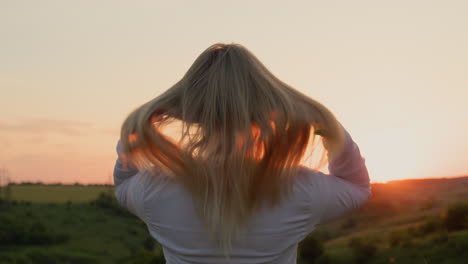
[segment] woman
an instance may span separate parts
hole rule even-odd
[[[151,235],[162,245],[167,263],[296,263],[297,244],[319,225],[335,220],[365,202],[371,194],[368,172],[358,147],[349,134],[326,107],[276,78],[249,50],[238,44],[218,44],[211,45],[198,57],[180,81],[159,96],[135,109],[123,123],[117,150],[119,156],[114,169],[115,193],[118,202],[145,222]],[[328,157],[330,175],[301,165],[306,152],[312,148],[316,134],[321,136],[326,152],[321,153],[321,164]],[[171,138],[174,133],[163,132],[173,122],[181,122],[180,139]]]

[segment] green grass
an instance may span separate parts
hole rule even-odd
[[[367,259],[369,264],[391,263],[426,264],[434,263],[448,264],[463,263],[468,257],[468,230],[445,232],[439,228],[421,233],[416,232],[429,223],[431,219],[438,219],[447,214],[447,207],[455,202],[466,201],[466,195],[460,193],[468,193],[468,178],[461,179],[404,181],[383,185],[373,185],[374,196],[362,207],[339,220],[318,227],[311,235],[323,242],[326,258],[320,257],[317,263],[334,263],[338,264],[355,263],[355,253],[348,243],[354,238],[361,238],[372,243],[377,248],[376,255]],[[106,198],[102,207],[92,203],[102,191],[113,197],[113,190],[112,186],[42,185],[13,185],[10,190],[12,199],[19,201],[6,207],[0,203],[0,217],[10,217],[23,222],[40,221],[51,231],[69,235],[70,239],[62,243],[44,246],[34,245],[11,245],[7,247],[0,244],[0,263],[15,263],[2,261],[2,258],[15,258],[24,261],[16,263],[84,263],[89,264],[96,263],[139,264],[163,263],[153,257],[162,255],[158,247],[153,251],[144,249],[145,242],[149,237],[145,224],[134,216],[121,213],[122,209],[115,206],[115,199]],[[298,259],[298,263],[305,264],[314,262]],[[106,208],[106,203],[112,203]]]
[[[11,205],[2,205],[2,217],[14,217],[16,221],[20,221],[25,223],[38,221],[43,223],[49,231],[67,234],[71,238],[64,243],[44,246],[38,245],[21,245],[0,246],[0,264],[12,262],[1,262],[1,258],[27,258],[32,255],[39,259],[43,258],[50,258],[42,262],[56,263],[50,259],[56,258],[58,263],[64,263],[65,258],[73,259],[73,263],[118,263],[130,257],[133,251],[142,247],[144,241],[148,236],[148,232],[144,223],[136,217],[118,214],[107,208],[100,208],[88,203],[73,203],[69,204],[61,203],[39,204],[22,202]]]

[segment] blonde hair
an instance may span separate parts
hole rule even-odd
[[[289,193],[291,185],[308,147],[314,142],[316,130],[326,131],[328,158],[336,156],[342,151],[344,135],[336,118],[325,106],[291,87],[277,78],[243,45],[217,43],[206,49],[195,61],[180,81],[160,95],[131,112],[122,125],[121,134],[122,149],[139,168],[157,168],[181,183],[193,196],[198,213],[217,244],[228,248],[238,232],[263,203],[273,206],[277,204]],[[163,133],[163,128],[174,121],[182,121],[181,139],[174,140]],[[326,159],[323,151],[319,167],[323,166]]]

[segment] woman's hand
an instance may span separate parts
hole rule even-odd
[[[137,168],[136,167],[136,166],[132,164],[128,158],[128,156],[126,153],[122,152],[121,143],[120,139],[117,144],[116,149],[118,156],[119,161],[121,164],[123,169]]]
[[[151,115],[150,124],[155,124],[153,123],[159,122],[163,120],[164,120],[164,115],[166,115],[168,111],[168,109],[163,107],[164,108],[160,108],[157,110]]]
[[[327,151],[330,150],[331,144],[330,145],[330,140],[326,135],[326,131],[323,129],[318,129],[316,130],[315,130],[314,134],[317,135],[321,136],[323,145],[324,147]]]

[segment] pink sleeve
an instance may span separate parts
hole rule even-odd
[[[319,224],[323,224],[337,219],[343,216],[352,210],[361,206],[364,202],[368,200],[371,194],[370,180],[367,168],[365,164],[365,159],[361,156],[359,148],[347,131],[343,128],[346,136],[344,152],[334,160],[329,162],[329,174],[319,173],[325,198],[324,209]]]

